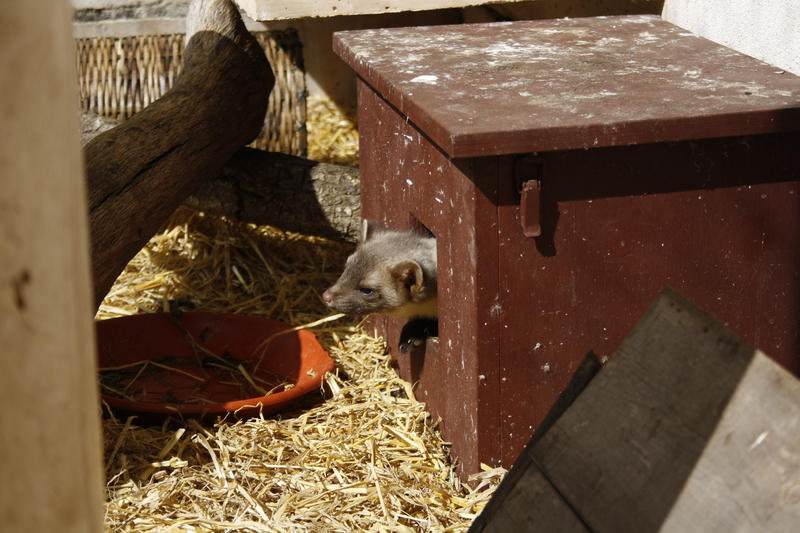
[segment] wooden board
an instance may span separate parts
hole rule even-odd
[[[364,83],[358,83],[360,116],[370,116],[376,120],[364,121],[360,130],[362,153],[372,154],[361,162],[362,217],[391,227],[408,228],[419,222],[437,236],[448,236],[437,243],[440,315],[460,318],[439,322],[440,340],[429,340],[425,350],[398,357],[399,370],[404,379],[419,385],[415,390],[418,398],[427,403],[447,440],[458,442],[456,454],[462,475],[477,472],[481,461],[497,465],[502,460],[503,422],[498,416],[502,384],[499,380],[500,361],[498,357],[481,357],[482,352],[497,354],[496,338],[500,333],[501,314],[496,309],[499,298],[496,274],[499,251],[490,244],[481,246],[476,243],[490,241],[495,230],[496,172],[492,161],[484,161],[487,165],[453,166],[441,151],[424,140],[424,136],[410,124],[398,119],[393,109]],[[394,351],[405,319],[395,318],[373,319]],[[469,261],[477,266],[475,273],[459,266]],[[435,170],[437,179],[429,179]],[[524,435],[523,446],[530,436]]]
[[[595,354],[591,351],[584,359],[569,384],[561,394],[524,450],[517,459],[485,508],[473,522],[468,533],[486,533],[550,531],[567,532],[588,532],[588,530],[569,505],[547,479],[533,461],[532,451],[536,443],[569,407],[597,374],[601,367]]]
[[[731,531],[791,531],[800,521],[800,383],[761,353],[671,289],[666,289],[622,344],[608,364],[533,448],[534,461],[592,531],[634,532]]]
[[[0,530],[4,533],[52,532],[71,533],[98,533],[103,531],[103,474],[99,400],[92,319],[86,191],[79,137],[77,84],[70,27],[73,10],[67,2],[38,1],[2,3],[2,37],[0,41],[0,108],[4,119],[0,131],[0,262],[3,271],[0,286],[0,451]]]
[[[751,364],[730,400],[726,409],[692,473],[660,530],[664,533],[679,533],[699,529],[710,532],[782,532],[800,530],[800,386],[797,380],[788,375],[758,350]]]
[[[249,17],[257,21],[275,21],[279,20],[354,15],[379,14],[454,8],[503,2],[508,3],[522,0],[491,0],[487,1],[475,0],[328,0],[325,1],[312,0],[235,0]]]
[[[799,130],[800,126],[800,78],[685,31],[653,15],[639,15],[488,24],[366,30],[334,34],[334,49],[359,75],[453,158],[609,146]]]
[[[502,507],[488,524],[482,529],[480,533],[533,533],[537,532],[546,533],[550,532],[567,533],[592,533],[588,529],[534,463],[528,463],[522,476],[506,496]]]

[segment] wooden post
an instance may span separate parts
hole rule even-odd
[[[0,361],[0,530],[4,533],[57,531],[62,532],[99,532],[102,528],[101,438],[95,370],[86,198],[79,137],[77,95],[71,29],[72,6],[67,0],[21,0],[2,3],[0,49],[0,229]]]

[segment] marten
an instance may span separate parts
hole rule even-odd
[[[369,314],[374,313],[407,317],[410,319],[402,330],[399,345],[400,352],[406,352],[424,343],[428,336],[438,336],[438,311],[436,237],[422,234],[416,230],[400,231],[386,229],[368,221],[364,221],[361,239],[356,251],[348,257],[343,274],[334,285],[324,292],[323,299],[332,308],[342,313],[355,314]]]

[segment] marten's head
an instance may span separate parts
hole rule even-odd
[[[423,246],[428,255],[433,254],[433,267],[435,273],[435,240],[410,232],[400,232],[383,229],[373,224],[365,222],[361,243],[356,250],[347,260],[344,271],[338,281],[323,294],[324,301],[331,307],[340,312],[352,314],[369,314],[373,313],[415,316],[419,314],[417,307],[423,302],[436,297],[436,285],[435,274],[426,276],[423,266],[417,259],[420,254],[419,247]]]

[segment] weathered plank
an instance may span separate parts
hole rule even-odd
[[[593,532],[716,531],[787,531],[800,524],[800,455],[800,383],[721,324],[670,289],[665,289],[602,371],[534,447],[533,460]]]
[[[235,0],[252,20],[261,21],[270,21],[305,18],[329,17],[333,16],[393,13],[453,8],[502,2],[507,3],[522,0],[389,0],[331,0],[327,1],[311,0]]]
[[[593,352],[589,352],[536,431],[528,444],[508,473],[482,512],[474,521],[468,533],[555,531],[564,532],[582,532],[589,531],[532,461],[532,450],[536,443],[570,406],[600,370],[600,363]]]
[[[681,533],[694,530],[713,532],[779,532],[800,530],[800,387],[797,381],[758,350],[690,477],[660,531],[664,533]]]
[[[70,28],[72,10],[68,2],[33,1],[3,2],[0,44],[0,107],[3,119],[0,131],[0,262],[3,280],[0,284],[0,462],[0,530],[4,533],[50,532],[73,533],[100,533],[103,529],[103,489],[102,448],[92,317],[85,179],[82,166],[76,110],[77,92]]]
[[[544,475],[535,463],[529,462],[526,466],[523,474],[506,496],[502,505],[493,516],[491,521],[484,528],[473,531],[485,533],[549,533],[553,532],[564,533],[591,533]]]

